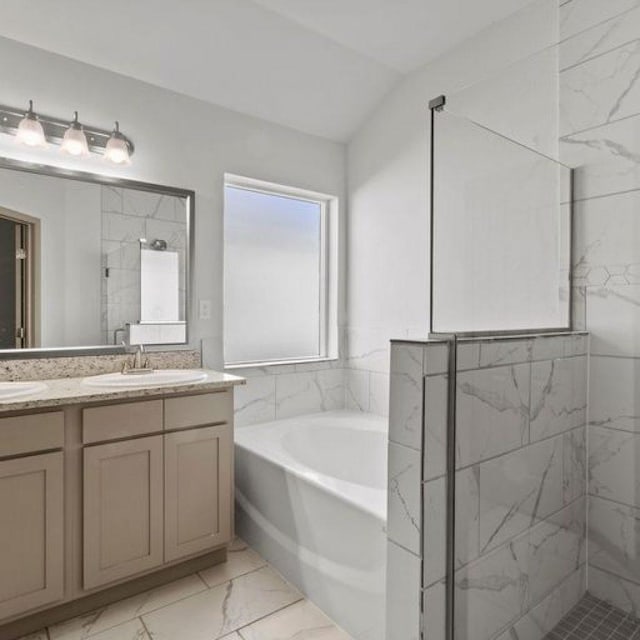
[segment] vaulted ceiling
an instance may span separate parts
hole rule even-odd
[[[339,141],[347,141],[382,97],[408,72],[418,68],[484,28],[525,6],[530,0],[100,0],[3,0],[0,21],[0,35],[222,106],[306,132]]]

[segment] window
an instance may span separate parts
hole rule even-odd
[[[336,337],[335,288],[332,284],[335,272],[330,230],[334,227],[335,198],[252,180],[227,176],[225,184],[225,321],[224,342],[226,366],[314,360],[334,357]]]

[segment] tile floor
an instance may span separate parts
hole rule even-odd
[[[567,614],[567,615],[544,640],[640,640],[640,620],[629,614],[588,594]]]
[[[254,551],[238,539],[230,548],[227,563],[210,568],[87,614],[50,627],[21,640],[323,640],[350,640],[350,636],[338,628],[317,608],[289,584]]]

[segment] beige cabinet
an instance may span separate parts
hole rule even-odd
[[[168,562],[218,546],[230,540],[231,532],[232,430],[228,424],[170,433],[165,436],[165,561]]]
[[[163,435],[157,435],[130,440],[86,447],[83,452],[84,502],[84,570],[83,585],[88,589],[116,581],[159,566],[163,564]]]
[[[63,513],[63,452],[45,454],[0,461],[0,619],[60,600],[64,596]]]

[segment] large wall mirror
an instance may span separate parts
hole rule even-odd
[[[190,240],[194,211],[194,195],[191,191],[56,169],[0,159],[0,357],[43,349],[96,348],[105,351],[119,349],[124,341],[133,344],[184,344],[187,340],[187,322]]]

